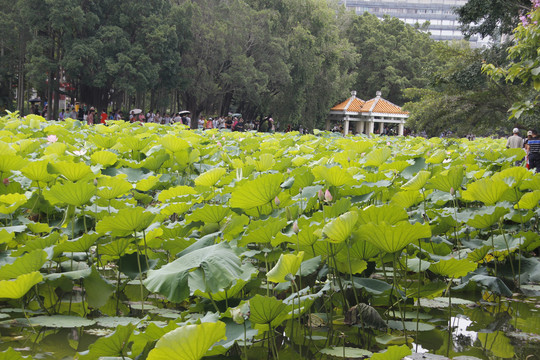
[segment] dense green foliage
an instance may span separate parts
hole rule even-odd
[[[333,1],[320,0],[298,1],[287,0],[181,1],[160,0],[142,1],[99,1],[91,3],[79,0],[59,2],[16,0],[0,0],[2,40],[0,44],[0,108],[27,113],[29,105],[24,103],[30,96],[29,89],[36,89],[43,99],[59,98],[58,84],[66,82],[73,86],[65,90],[68,96],[101,110],[111,103],[112,108],[128,110],[134,107],[162,112],[188,109],[193,118],[239,112],[249,120],[272,114],[284,129],[289,124],[311,129],[322,126],[330,107],[348,97],[351,90],[356,90],[359,97],[369,100],[380,89],[384,98],[400,106],[407,100],[423,101],[413,109],[420,109],[417,117],[446,119],[464,125],[478,122],[483,124],[504,119],[504,109],[515,94],[508,88],[497,91],[497,85],[486,83],[484,78],[475,85],[464,88],[459,79],[444,90],[437,78],[460,64],[472,71],[472,79],[479,79],[476,72],[486,55],[464,50],[456,51],[436,43],[423,31],[388,17],[381,20],[370,14],[355,15]],[[58,104],[53,101],[46,116],[56,120],[59,109]],[[443,109],[455,109],[455,116],[442,116],[437,104],[443,98]],[[411,122],[415,128],[419,123],[432,133],[438,133],[440,126],[428,127],[426,120]],[[416,89],[410,96],[404,97],[406,88]],[[463,91],[456,97],[455,84]],[[426,103],[428,93],[433,106]],[[15,90],[20,94],[15,105]],[[462,70],[460,77],[471,75]]]
[[[442,45],[436,46],[434,53],[439,60],[439,66],[430,73],[428,86],[405,89],[404,93],[411,101],[405,104],[404,108],[411,113],[407,126],[416,131],[425,130],[429,136],[437,136],[443,132],[450,130],[458,136],[473,133],[480,135],[490,135],[494,133],[501,135],[507,134],[510,128],[517,126],[523,128],[535,125],[530,119],[522,119],[518,122],[514,119],[509,120],[508,110],[512,104],[525,96],[523,89],[510,83],[502,81],[494,81],[482,71],[482,66],[485,62],[502,65],[507,63],[506,57],[508,44],[485,49],[470,49],[466,43],[458,43],[447,46]]]
[[[465,34],[470,35],[478,34],[483,37],[490,36],[499,40],[501,36],[511,34],[513,30],[517,25],[519,21],[519,16],[530,8],[531,0],[469,0],[461,7],[457,9],[458,16]]]
[[[515,41],[508,50],[508,63],[503,65],[491,62],[484,64],[483,70],[492,77],[495,81],[515,84],[520,87],[523,94],[520,98],[515,100],[511,108],[512,116],[521,119],[528,119],[532,126],[538,126],[538,117],[540,113],[538,109],[540,94],[540,59],[538,57],[540,27],[537,22],[540,21],[540,9],[538,1],[531,11],[521,17],[521,22],[514,32]]]
[[[524,156],[524,149],[505,149],[503,140],[479,139],[475,141],[394,137],[347,137],[318,131],[313,135],[187,130],[183,125],[131,124],[120,121],[90,127],[72,119],[57,124],[31,114],[23,119],[11,114],[0,119],[0,256],[0,316],[4,334],[0,358],[62,358],[97,359],[110,357],[158,359],[199,359],[204,356],[219,355],[258,359],[263,356],[311,359],[321,356],[369,357],[382,360],[398,359],[411,353],[411,340],[435,355],[510,358],[526,358],[535,352],[525,341],[540,329],[518,297],[505,301],[515,293],[538,294],[540,261],[535,254],[539,247],[540,175],[513,164]],[[450,341],[456,314],[469,318],[478,340],[465,346]],[[36,347],[21,346],[32,340]]]

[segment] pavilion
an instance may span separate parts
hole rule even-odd
[[[383,133],[385,124],[398,124],[398,135],[403,135],[404,131],[404,124],[409,116],[408,112],[404,111],[398,106],[382,98],[380,90],[376,92],[376,97],[367,101],[364,101],[356,97],[356,91],[352,91],[350,98],[332,108],[326,122],[326,130],[330,130],[330,125],[331,121],[335,121],[344,122],[343,127],[343,133],[348,135],[352,121],[355,127],[354,129],[355,133],[363,133],[370,134],[374,133],[376,123],[378,123],[379,129],[379,133]]]

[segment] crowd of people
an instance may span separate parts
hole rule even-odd
[[[530,130],[527,132],[527,136],[524,140],[519,134],[519,129],[514,127],[512,135],[508,137],[506,145],[507,148],[524,148],[526,152],[525,162],[525,166],[529,169],[535,169],[537,172],[540,167],[540,138],[539,138],[536,130]]]

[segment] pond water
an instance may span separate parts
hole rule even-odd
[[[403,327],[400,314],[387,314],[389,329],[380,331],[356,325],[344,325],[343,317],[335,316],[332,324],[328,324],[326,314],[309,314],[310,323],[303,323],[299,332],[297,320],[286,323],[282,330],[282,336],[276,339],[279,359],[319,359],[343,357],[343,349],[347,358],[357,358],[361,356],[357,349],[366,349],[376,353],[390,344],[398,345],[407,342],[414,352],[408,359],[421,359],[458,358],[462,360],[511,358],[522,359],[536,359],[540,353],[540,304],[538,297],[507,299],[498,303],[482,302],[478,305],[456,298],[452,302],[467,305],[452,305],[451,313],[435,301],[423,303],[419,315],[414,307],[403,310],[407,338],[401,330],[393,329]],[[71,359],[79,352],[84,351],[99,338],[112,333],[117,325],[125,325],[130,322],[136,323],[140,320],[135,317],[118,317],[100,318],[91,326],[65,328],[69,323],[60,322],[43,326],[20,326],[27,321],[20,309],[2,309],[1,341],[0,351],[13,348],[25,355],[32,355],[34,359]],[[146,305],[148,316],[138,324],[140,332],[152,321],[161,326],[179,315],[177,311],[159,309]],[[253,340],[247,352],[248,359],[259,359],[267,356],[268,351],[266,339]],[[244,356],[240,347],[230,349],[227,357],[222,356],[213,358],[240,358]],[[416,336],[416,316],[421,322]],[[137,304],[133,304],[136,315],[140,315]],[[32,314],[34,318],[39,319],[39,314]]]

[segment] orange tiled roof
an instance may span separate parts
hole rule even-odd
[[[352,96],[352,97],[337,105],[330,109],[333,111],[342,111],[359,112],[365,102],[362,100],[354,96]]]
[[[378,96],[378,97],[369,100],[365,102],[359,111],[360,112],[386,113],[387,114],[410,114],[406,111],[403,111],[400,107]]]

